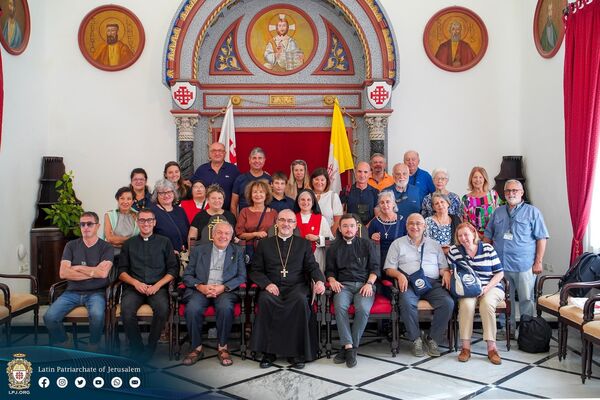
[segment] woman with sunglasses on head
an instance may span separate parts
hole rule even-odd
[[[118,265],[118,259],[123,243],[131,237],[139,233],[138,227],[136,223],[137,216],[137,212],[132,209],[133,199],[133,190],[129,187],[122,187],[114,194],[117,201],[117,208],[107,212],[104,217],[104,234],[105,240],[113,246],[114,250],[114,258],[113,265]],[[114,268],[115,274],[117,268]]]
[[[130,176],[130,183],[129,187],[132,189],[133,195],[132,209],[138,211],[144,208],[149,208],[151,204],[151,192],[147,184],[148,177],[146,171],[142,168],[136,168],[131,171]]]

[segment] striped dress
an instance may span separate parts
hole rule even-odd
[[[500,199],[497,192],[492,189],[484,197],[472,197],[467,194],[463,195],[462,200],[463,210],[463,214],[467,221],[474,225],[479,232],[483,234],[493,212],[499,205]]]
[[[494,275],[503,270],[500,260],[495,250],[491,244],[479,242],[477,252],[474,258],[472,258],[466,254],[466,250],[462,249],[465,253],[465,258],[461,252],[462,245],[455,245],[451,246],[447,255],[448,263],[451,269],[454,270],[458,262],[466,258],[467,263],[474,271],[480,279],[483,287],[487,286]],[[501,281],[495,286],[502,290],[503,288]]]

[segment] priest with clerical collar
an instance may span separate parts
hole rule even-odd
[[[320,295],[325,291],[324,276],[314,258],[310,242],[302,237],[292,235],[297,223],[294,212],[288,209],[279,212],[276,222],[277,235],[260,241],[251,264],[249,276],[262,290],[259,295],[258,304],[258,312],[253,328],[251,343],[251,349],[256,352],[263,352],[260,368],[269,368],[278,356],[286,357],[291,366],[300,369],[304,367],[304,362],[314,360],[317,351],[316,326],[311,320],[310,298],[311,280],[315,282],[314,287],[315,294]]]

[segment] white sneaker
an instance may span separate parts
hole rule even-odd
[[[427,347],[427,351],[428,355],[434,357],[438,357],[441,355],[439,351],[438,344],[431,338],[427,336],[426,335],[425,340]]]

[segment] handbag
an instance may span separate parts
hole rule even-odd
[[[421,252],[419,269],[415,272],[407,276],[410,285],[416,295],[420,297],[426,294],[432,287],[431,283],[425,274],[422,267],[424,248],[425,242],[421,246]]]
[[[456,298],[471,297],[477,297],[482,294],[483,289],[481,281],[478,276],[470,265],[463,247],[460,245],[459,250],[462,256],[462,260],[457,260],[454,264],[453,272],[450,283],[450,292],[452,296]]]

